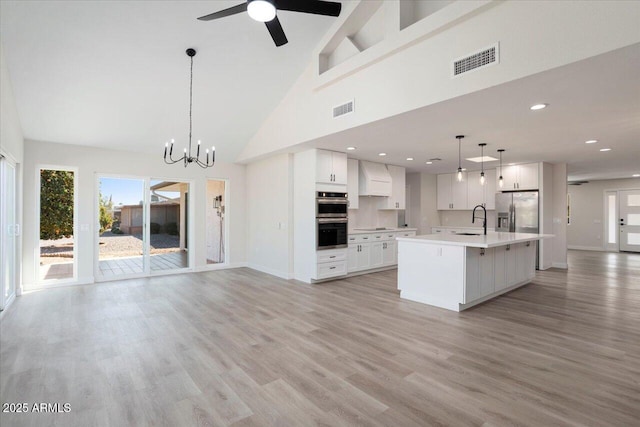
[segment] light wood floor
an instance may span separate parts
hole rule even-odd
[[[322,425],[425,426],[429,425],[478,426],[636,426],[640,425],[640,255],[570,252],[570,271],[550,270],[538,273],[534,283],[460,314],[399,299],[395,289],[395,270],[317,285],[306,285],[269,276],[249,269],[239,269],[116,282],[32,293],[19,298],[0,321],[0,402],[70,402],[69,414],[0,414],[0,425],[119,426],[225,426],[295,426]]]

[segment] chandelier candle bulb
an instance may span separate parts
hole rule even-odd
[[[197,157],[199,157],[200,148],[201,142],[202,141],[198,140],[197,151]]]

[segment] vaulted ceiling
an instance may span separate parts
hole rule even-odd
[[[242,14],[210,22],[196,21],[197,17],[238,4],[243,0],[221,1],[4,1],[0,3],[0,37],[10,73],[23,132],[27,139],[156,153],[160,153],[166,140],[174,137],[179,147],[187,142],[189,119],[189,59],[185,53],[186,48],[195,47],[194,70],[193,128],[194,139],[201,139],[203,144],[216,146],[218,159],[231,162],[290,87],[311,59],[311,52],[336,18],[282,11],[278,15],[290,42],[286,46],[276,48],[264,25]]]

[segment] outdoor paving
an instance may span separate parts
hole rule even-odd
[[[142,251],[142,235],[114,235],[109,231],[100,235],[99,262],[100,277],[108,277],[122,275],[139,274],[144,273]],[[41,257],[40,276],[41,280],[73,278],[73,237],[50,241],[41,241],[41,254],[46,255]],[[170,270],[188,267],[187,252],[179,250],[179,237],[162,234],[153,234],[151,238],[151,244],[150,265],[151,271]]]

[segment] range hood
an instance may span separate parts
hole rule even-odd
[[[363,161],[359,161],[359,196],[376,196],[387,197],[391,196],[392,183],[392,179],[385,164]]]

